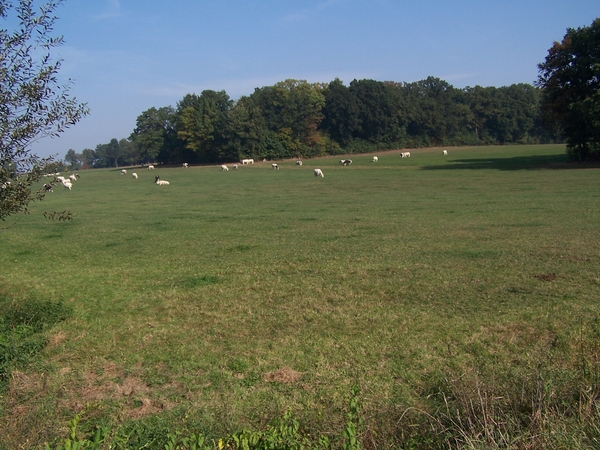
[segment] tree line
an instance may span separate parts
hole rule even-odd
[[[440,79],[431,77],[424,80],[410,83],[384,82],[368,79],[354,80],[347,85],[337,78],[328,84],[289,79],[270,86],[256,88],[252,94],[233,101],[225,91],[204,90],[200,95],[188,94],[173,107],[150,108],[139,115],[134,129],[128,138],[116,139],[78,153],[70,149],[64,161],[76,167],[102,168],[153,162],[168,164],[190,163],[195,164],[228,162],[247,158],[275,160],[290,158],[307,158],[345,153],[361,153],[390,148],[412,148],[434,146],[525,144],[558,142],[560,134],[543,127],[540,109],[541,91],[535,86],[523,83],[504,87],[470,87],[459,89]]]

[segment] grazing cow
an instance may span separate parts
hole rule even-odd
[[[448,155],[448,151],[447,150],[443,150],[443,155],[446,156]]]
[[[398,156],[401,158],[410,158],[410,152],[403,152]]]
[[[225,165],[221,165],[222,172],[223,171],[229,171],[229,168]]]
[[[148,170],[154,170],[155,169],[154,165],[149,165],[148,168]]]
[[[189,167],[188,163],[183,163],[183,168],[188,168]]]
[[[121,174],[126,174],[127,173],[126,169],[122,169],[121,172]]]
[[[138,177],[137,173],[133,172],[135,173],[132,173],[132,177],[135,179],[138,179]]]
[[[340,160],[340,165],[347,166],[352,164],[352,160],[348,159],[343,159],[345,160]]]
[[[273,169],[275,170],[279,170],[279,168],[278,164],[273,163],[272,166]]]
[[[324,175],[321,169],[317,168],[318,169],[314,169],[314,176],[317,177],[324,177]]]
[[[238,168],[238,164],[234,164],[232,167],[234,168],[232,169],[237,169]]]
[[[377,162],[378,161],[378,157],[377,156],[373,156],[372,162]]]
[[[303,164],[303,162],[299,160],[297,160],[295,164],[298,166],[302,166]]]

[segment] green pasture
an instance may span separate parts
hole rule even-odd
[[[600,169],[567,162],[564,145],[461,148],[411,150],[411,158],[398,158],[400,151],[378,152],[379,162],[371,162],[372,155],[350,155],[352,166],[339,166],[340,157],[306,160],[301,168],[292,161],[278,161],[279,172],[266,162],[222,172],[219,166],[179,167],[136,168],[82,171],[70,192],[59,185],[24,216],[12,217],[0,225],[0,308],[29,299],[62,303],[72,311],[69,317],[44,331],[48,344],[37,356],[12,366],[9,379],[0,392],[0,445],[11,449],[15,442],[41,443],[66,435],[67,421],[83,410],[83,430],[101,423],[141,430],[200,430],[210,436],[264,426],[290,409],[304,427],[327,435],[343,427],[348,396],[354,384],[360,387],[364,445],[413,443],[426,447],[427,419],[450,401],[445,389],[476,392],[481,387],[493,398],[523,395],[522,403],[532,405],[526,392],[541,385],[563,402],[567,386],[590,382],[581,389],[597,388],[600,330]],[[582,446],[591,435],[576,419],[560,419],[562,434]],[[71,211],[70,221],[49,220],[43,213]],[[171,183],[167,187],[153,184],[155,174]],[[325,178],[313,177],[315,167],[322,168]]]

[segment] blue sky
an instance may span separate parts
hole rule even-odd
[[[507,86],[514,83],[533,83],[537,77],[537,64],[543,61],[553,41],[561,41],[568,27],[589,26],[600,14],[600,2],[595,0],[284,0],[67,0],[58,8],[55,34],[64,35],[65,44],[53,53],[64,60],[60,73],[61,78],[74,80],[73,96],[90,107],[91,114],[58,138],[46,138],[35,144],[32,150],[41,156],[56,155],[62,159],[70,148],[78,152],[117,139],[128,138],[140,113],[151,107],[174,106],[188,93],[200,94],[204,89],[225,90],[232,99],[251,94],[255,89],[290,78],[312,82],[328,82],[338,77],[347,85],[353,80],[367,78],[381,81],[414,82],[433,75],[459,88],[467,86]]]

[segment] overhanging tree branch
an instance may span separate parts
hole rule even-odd
[[[54,12],[64,0],[50,0],[36,8],[34,0],[20,0],[15,8],[9,0],[0,0],[0,18],[8,23],[12,12],[20,24],[14,30],[0,29],[0,186],[0,219],[21,212],[26,212],[29,202],[43,199],[44,189],[33,192],[33,186],[54,161],[53,157],[41,158],[31,153],[30,146],[43,138],[56,137],[89,113],[88,106],[69,96],[73,83],[70,79],[64,84],[59,83],[57,75],[61,66],[61,60],[52,60],[51,50],[63,44],[63,36],[51,36],[56,19]]]

